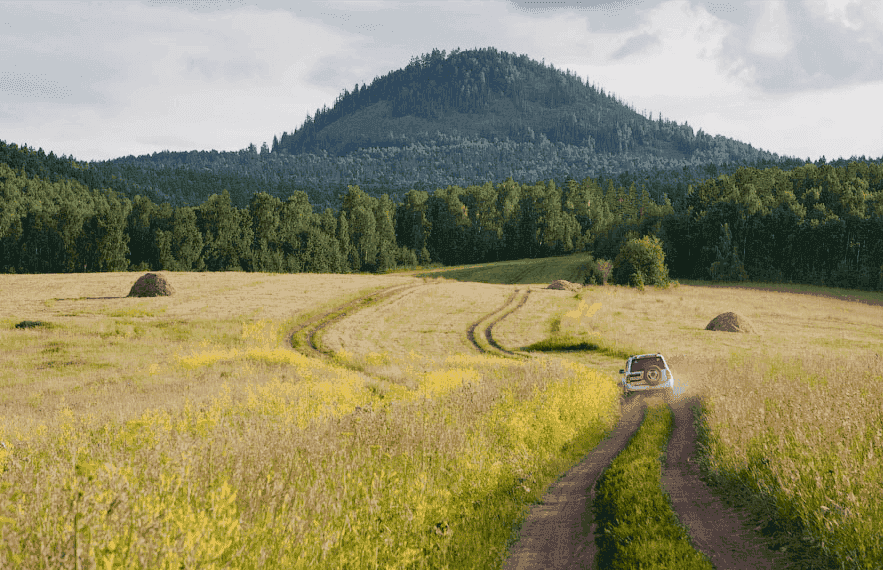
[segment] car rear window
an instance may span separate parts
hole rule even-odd
[[[665,365],[661,357],[655,356],[657,357],[650,357],[641,359],[633,360],[630,368],[630,372],[641,372],[645,371],[652,366],[657,366],[664,369]]]

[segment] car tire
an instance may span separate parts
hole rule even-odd
[[[662,369],[658,366],[650,366],[645,372],[644,376],[646,381],[648,385],[652,386],[656,386],[663,382],[664,374],[663,376]]]

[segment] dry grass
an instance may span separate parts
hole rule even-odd
[[[170,274],[178,294],[149,300],[124,297],[137,275],[121,274],[0,276],[4,302],[0,324],[0,541],[0,566],[62,568],[82,567],[221,568],[234,559],[239,567],[488,567],[497,564],[525,505],[596,442],[617,418],[615,374],[623,360],[590,351],[566,357],[598,368],[602,375],[562,359],[538,358],[524,362],[464,354],[466,326],[504,303],[513,286],[432,282],[329,328],[322,342],[342,348],[335,364],[307,358],[280,346],[285,333],[302,315],[377,287],[412,282],[408,276],[222,274]],[[883,307],[780,292],[685,286],[664,290],[590,287],[578,293],[533,290],[527,304],[498,325],[493,334],[505,347],[518,348],[556,333],[597,337],[609,344],[665,353],[684,389],[706,396],[709,467],[720,480],[742,482],[755,499],[771,499],[782,516],[801,520],[807,540],[828,550],[848,568],[879,562],[881,523],[883,420],[879,351],[883,343]],[[704,331],[709,319],[728,310],[750,318],[758,335]],[[510,265],[500,278],[530,273],[523,263]],[[52,327],[14,328],[22,320],[46,320]]]
[[[374,287],[406,282],[409,278],[303,274],[291,275],[235,273],[168,273],[178,292],[175,296],[144,299],[125,297],[138,274],[129,273],[36,275],[2,275],[0,279],[4,302],[0,320],[0,410],[5,417],[16,416],[32,425],[64,404],[76,413],[93,413],[114,417],[131,417],[150,407],[180,407],[185,397],[197,402],[218,393],[217,380],[199,372],[184,372],[172,366],[176,354],[204,350],[210,345],[240,346],[242,325],[264,319],[279,324],[280,335],[285,334],[283,324],[303,313]],[[18,330],[11,326],[25,319],[48,321],[54,328]],[[222,366],[220,379],[230,378],[236,371]]]
[[[337,354],[340,364],[309,358],[279,345],[287,327],[300,316],[337,298],[342,302],[371,287],[409,281],[402,277],[216,274],[176,275],[177,297],[153,299],[79,299],[73,296],[122,297],[132,277],[130,275],[41,276],[47,291],[41,295],[32,276],[0,276],[0,285],[18,299],[14,314],[1,314],[0,347],[16,373],[4,378],[0,427],[0,567],[53,568],[239,568],[486,567],[500,564],[514,526],[540,491],[599,441],[616,419],[616,388],[611,379],[565,361],[545,359],[523,362],[449,353],[444,345],[434,354]],[[351,369],[355,360],[401,370],[400,383],[369,376]],[[25,317],[41,317],[59,328],[18,330],[13,325]],[[466,320],[478,309],[462,307]]]
[[[424,285],[386,303],[369,308],[332,326],[323,336],[323,343],[329,348],[336,351],[344,350],[351,354],[386,353],[396,354],[413,352],[427,358],[474,350],[465,336],[470,324],[500,307],[513,292],[510,286],[458,282],[441,279],[427,279]]]

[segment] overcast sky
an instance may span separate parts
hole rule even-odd
[[[412,57],[438,49],[495,47],[572,71],[635,107],[716,134],[732,137],[781,155],[828,159],[883,155],[883,2],[876,0],[842,1],[605,1],[458,0],[400,1],[209,0],[114,2],[0,2],[0,139],[89,161],[168,150],[237,150],[294,130],[323,103],[330,107],[341,92],[407,65]]]

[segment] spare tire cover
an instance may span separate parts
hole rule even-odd
[[[659,366],[653,366],[649,367],[645,372],[645,379],[649,385],[654,386],[661,384],[663,381],[665,376],[662,370]]]

